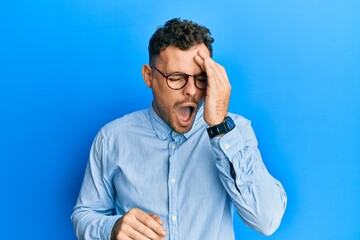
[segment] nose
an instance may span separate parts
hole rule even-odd
[[[194,96],[196,95],[199,90],[196,86],[195,84],[195,80],[194,77],[190,76],[187,83],[183,89],[183,91],[184,95],[193,97]]]

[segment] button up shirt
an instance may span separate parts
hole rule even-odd
[[[192,129],[184,134],[175,133],[154,111],[153,107],[126,115],[104,126],[97,135],[93,143],[81,190],[72,217],[76,234],[79,239],[109,239],[113,226],[118,219],[132,208],[136,208],[159,215],[167,232],[165,240],[175,240],[186,239],[229,240],[234,239],[233,218],[233,207],[248,226],[266,235],[273,233],[279,225],[285,209],[287,200],[285,192],[281,184],[268,173],[257,147],[257,141],[249,121],[239,115],[229,114],[237,126],[225,135],[210,139],[206,131],[207,125],[203,118],[203,107],[198,111]]]

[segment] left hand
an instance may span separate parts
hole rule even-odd
[[[228,111],[228,107],[230,99],[231,86],[227,76],[225,68],[211,59],[209,55],[203,51],[200,50],[194,58],[195,62],[200,66],[202,70],[206,72],[208,79],[208,84],[204,101],[204,119],[207,124],[211,127],[221,123],[227,115]]]

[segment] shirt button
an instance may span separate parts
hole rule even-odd
[[[174,143],[172,146],[173,151],[174,150],[176,149],[176,145]]]
[[[224,148],[227,149],[231,148],[230,147],[230,145],[226,143],[225,145],[224,143]]]
[[[175,184],[176,180],[173,178],[170,180],[172,184]]]
[[[172,221],[174,222],[178,219],[177,218],[174,214],[172,217]]]

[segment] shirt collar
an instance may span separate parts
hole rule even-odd
[[[157,114],[154,110],[152,105],[149,110],[149,114],[151,123],[154,130],[157,136],[160,140],[166,140],[170,138],[176,138],[177,135],[182,135],[187,139],[200,127],[202,119],[203,113],[203,107],[200,108],[195,117],[194,123],[192,127],[189,132],[182,134],[177,133],[173,131],[167,123],[157,115]]]
[[[168,139],[172,130],[167,124],[167,123],[162,120],[153,109],[153,106],[151,106],[149,110],[149,114],[151,123],[154,130],[157,136],[160,140],[164,140]]]

